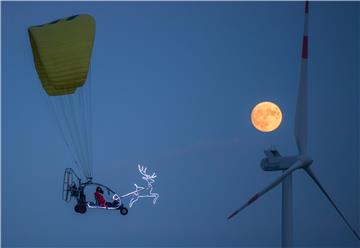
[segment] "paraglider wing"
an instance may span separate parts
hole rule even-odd
[[[75,89],[82,86],[86,80],[89,68],[95,33],[95,20],[89,15],[84,14],[62,19],[46,24],[30,27],[28,30],[36,69],[43,87],[47,94],[54,96],[74,93]]]
[[[71,153],[75,163],[78,167],[79,171],[87,178],[92,178],[91,137],[91,91],[90,84],[88,77],[95,34],[95,19],[91,16],[86,14],[82,14],[56,20],[52,22],[40,25],[32,26],[28,28],[28,33],[33,54],[35,67],[43,88],[47,95],[57,118],[57,122],[67,146]]]

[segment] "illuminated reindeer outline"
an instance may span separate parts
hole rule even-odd
[[[155,181],[154,179],[157,177],[155,173],[154,172],[151,176],[147,174],[146,173],[147,168],[143,166],[138,165],[138,168],[141,175],[143,175],[142,179],[146,181],[148,183],[147,187],[143,187],[139,186],[136,184],[134,184],[135,188],[136,188],[134,192],[133,191],[133,196],[130,201],[129,205],[130,209],[134,203],[139,200],[139,198],[151,197],[155,199],[153,199],[153,204],[155,204],[160,194],[152,192],[153,190],[153,185],[152,185]],[[140,193],[140,192],[145,192],[141,194]],[[146,193],[147,191],[147,194],[143,194]]]

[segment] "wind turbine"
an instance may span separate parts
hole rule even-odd
[[[282,175],[263,189],[250,198],[247,202],[231,214],[229,215],[228,219],[232,218],[241,211],[253,203],[259,198],[274,188],[282,182],[282,247],[293,247],[293,215],[292,192],[292,173],[299,169],[303,169],[312,179],[329,201],[355,236],[360,240],[360,236],[351,225],[323,187],[315,175],[310,166],[313,161],[307,154],[308,96],[307,68],[308,56],[308,24],[309,2],[306,0],[305,5],[304,32],[303,38],[299,86],[298,91],[295,119],[295,138],[298,151],[298,155],[292,156],[281,156],[279,152],[275,149],[265,150],[266,158],[262,159],[261,164],[262,169],[266,171],[274,171],[279,170],[283,171]]]

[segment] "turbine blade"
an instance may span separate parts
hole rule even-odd
[[[311,169],[310,167],[305,167],[304,169],[307,173],[313,180],[317,185],[332,205],[336,210],[343,220],[353,233],[356,237],[356,238],[360,240],[360,236],[359,235],[356,231],[351,225],[350,223],[345,217],[340,210],[336,205],[322,186],[319,181],[316,177],[314,173]]]
[[[301,160],[297,160],[295,163],[280,176],[266,187],[262,190],[257,193],[249,199],[246,203],[236,210],[229,215],[228,218],[229,219],[233,218],[236,215],[241,211],[253,203],[260,197],[262,196],[269,191],[274,188],[279,184],[290,174],[294,171],[302,167],[303,167],[303,163]]]
[[[229,215],[227,219],[231,219],[232,218],[245,208],[254,202],[261,196],[260,193],[257,193],[249,199],[246,203],[239,208]]]
[[[309,2],[306,0],[305,5],[304,30],[302,48],[302,56],[301,61],[300,76],[298,92],[296,109],[295,118],[295,138],[299,153],[300,154],[305,154],[307,149],[307,139],[308,105],[308,84],[307,80],[308,76],[307,74],[308,54],[308,22]]]

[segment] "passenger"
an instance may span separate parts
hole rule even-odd
[[[101,187],[99,186],[96,188],[96,192],[94,193],[96,202],[96,204],[102,207],[116,207],[119,203],[119,201],[110,202],[106,202],[106,201],[103,195],[104,193]]]
[[[94,194],[95,196],[96,204],[102,207],[106,207],[107,206],[106,203],[105,199],[103,195],[104,192],[103,192],[102,188],[98,186],[96,189],[96,192]]]

